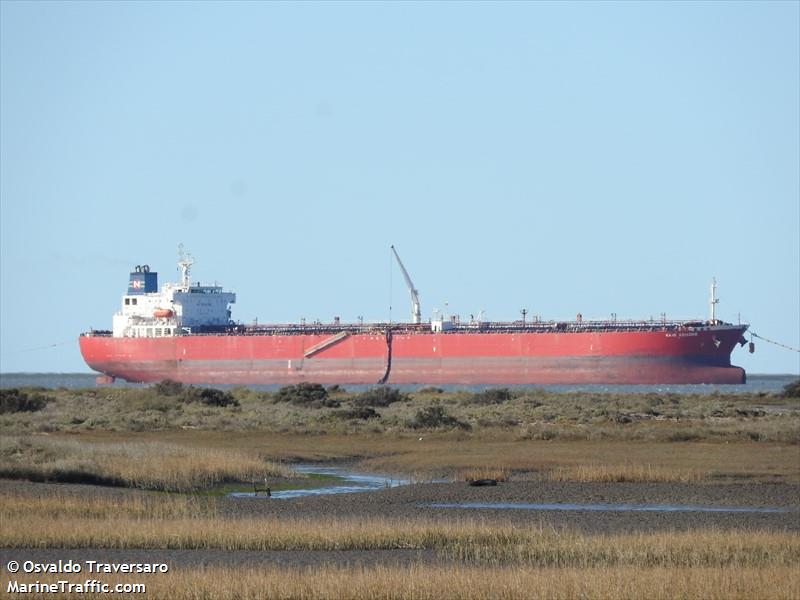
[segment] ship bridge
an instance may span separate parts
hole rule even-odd
[[[114,315],[112,333],[114,337],[161,337],[189,333],[193,330],[221,329],[226,327],[232,322],[230,305],[236,302],[236,293],[224,291],[219,285],[191,285],[189,281],[189,263],[184,259],[179,264],[183,272],[182,281],[178,283],[166,283],[159,292],[157,273],[151,272],[148,265],[138,266],[130,273],[128,289],[122,300],[121,310]]]

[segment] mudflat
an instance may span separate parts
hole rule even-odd
[[[306,521],[310,524],[335,519],[360,521],[379,519],[411,524],[416,522],[475,523],[489,526],[508,525],[580,532],[584,534],[619,534],[640,532],[712,530],[771,531],[800,532],[800,485],[783,483],[736,483],[714,484],[660,483],[591,483],[532,481],[507,481],[491,487],[473,487],[463,482],[413,484],[374,491],[283,499],[260,497],[222,497],[213,499],[219,518],[229,520],[247,519],[257,524],[262,517],[266,526],[276,518]],[[301,567],[317,565],[358,566],[402,566],[423,562],[427,564],[447,562],[440,554],[428,549],[312,550],[229,550],[217,548],[202,549],[94,548],[68,549],[29,548],[25,549],[0,549],[0,559],[48,561],[101,559],[116,562],[163,562],[178,567],[265,565]],[[89,485],[38,483],[0,480],[0,493],[11,492],[38,498],[78,496],[88,501],[100,497],[121,500],[125,498],[154,496],[153,492]],[[570,505],[607,505],[693,507],[724,509],[754,509],[750,511],[650,510],[626,510],[624,506],[614,510],[547,510],[475,508],[436,508],[433,504],[461,504],[487,503]],[[756,509],[780,509],[775,512],[760,512]]]

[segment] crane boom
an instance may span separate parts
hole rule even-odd
[[[412,323],[417,324],[421,323],[421,311],[418,293],[413,284],[408,273],[405,268],[394,246],[391,244],[391,249],[403,275],[411,297],[412,307]]]

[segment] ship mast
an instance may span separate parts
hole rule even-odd
[[[412,307],[412,323],[417,324],[421,323],[421,311],[418,293],[413,284],[408,273],[405,268],[394,246],[391,244],[391,249],[403,275],[411,297]]]
[[[716,290],[717,286],[715,278],[712,278],[710,289],[710,297],[709,301],[710,309],[710,322],[712,325],[716,323],[716,319],[715,312],[716,306],[719,302],[719,300],[716,296]]]
[[[181,285],[188,290],[191,284],[190,277],[190,269],[193,264],[193,257],[184,251],[184,247],[182,243],[178,247],[178,265],[181,271]]]

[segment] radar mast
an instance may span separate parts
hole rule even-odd
[[[185,251],[184,246],[181,242],[178,247],[178,266],[181,271],[181,285],[187,289],[191,286],[190,275],[190,270],[193,263],[193,256]]]
[[[719,300],[716,296],[716,292],[717,286],[715,276],[712,280],[710,288],[710,297],[709,301],[710,311],[710,321],[712,325],[716,323],[716,319],[715,312],[716,306],[719,302]]]

